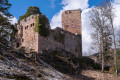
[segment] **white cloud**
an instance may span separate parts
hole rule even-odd
[[[82,9],[83,10],[82,15],[82,27],[83,25],[82,30],[82,35],[83,43],[82,41],[83,45],[83,51],[86,52],[88,50],[89,46],[88,45],[90,44],[91,40],[89,32],[90,29],[89,29],[86,27],[90,25],[89,24],[88,20],[89,22],[88,16],[84,16],[87,15],[88,15],[88,13],[89,9],[87,9],[89,5],[88,4],[88,0],[62,0],[62,3],[61,4],[63,5],[62,10],[59,11],[61,12],[59,12],[53,16],[53,17],[50,24],[51,24],[51,28],[54,29],[56,27],[61,27],[61,16],[63,12],[63,11],[68,10],[78,9]],[[85,10],[86,9],[88,10]]]
[[[14,24],[18,22],[16,17],[14,17],[10,19],[11,24]]]
[[[113,4],[115,10],[115,14],[114,25],[117,29],[118,28],[120,27],[120,4]]]
[[[120,4],[120,0],[114,0],[115,5],[116,4]]]
[[[63,12],[63,10],[60,11],[60,12],[54,15],[52,19],[50,24],[52,29],[56,28],[57,27],[61,27],[61,16]]]
[[[82,9],[88,8],[89,4],[88,6],[88,0],[62,0],[62,4],[64,5],[63,7],[63,11],[64,10],[72,9],[70,10],[75,9],[81,8]]]
[[[82,16],[82,41],[83,53],[87,53],[82,55],[84,56],[85,55],[90,55],[90,53],[88,51],[91,44],[92,39],[91,38],[90,34],[92,30],[91,31],[90,22],[89,15],[90,17],[89,12],[91,9],[92,8],[89,8],[82,11],[82,13],[81,18]]]

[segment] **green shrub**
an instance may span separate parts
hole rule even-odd
[[[40,35],[45,37],[49,36],[50,33],[49,28],[50,27],[46,27],[46,24],[49,22],[46,16],[44,15],[40,17],[39,16],[37,17],[36,22],[34,29],[34,31],[39,33]]]
[[[0,60],[5,61],[5,60],[2,56],[1,54],[0,56]]]
[[[16,49],[22,50],[25,50],[25,47],[21,46]]]
[[[115,72],[115,67],[111,67],[109,70],[110,73],[114,74]]]
[[[59,56],[63,56],[62,55],[60,51],[57,51],[57,55]]]
[[[2,58],[2,55],[0,55],[0,58]]]
[[[38,74],[37,77],[39,77],[39,78],[43,76],[40,74]]]
[[[32,80],[27,77],[28,76],[22,75],[11,75],[13,76],[8,76],[9,79],[22,80]]]
[[[25,51],[25,47],[21,46],[17,48],[19,54],[20,53],[25,53],[26,49]]]
[[[101,69],[101,65],[97,63],[96,63],[91,59],[88,57],[84,57],[80,58],[73,58],[71,59],[72,61],[75,65],[79,64],[80,67],[86,69],[87,67],[91,67],[96,70],[100,70]]]

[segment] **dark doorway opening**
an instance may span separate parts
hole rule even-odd
[[[18,42],[16,45],[17,49],[20,45]]]

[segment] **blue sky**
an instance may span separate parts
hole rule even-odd
[[[10,7],[10,11],[18,20],[19,18],[19,16],[23,15],[23,13],[24,15],[27,10],[29,6],[38,6],[43,14],[45,14],[49,19],[50,21],[54,15],[60,11],[63,5],[61,4],[62,0],[9,0],[9,1],[12,5],[11,9]],[[90,7],[94,6],[98,4],[102,1],[105,1],[103,0],[90,0],[88,1],[89,7]]]
[[[10,12],[18,19],[19,19],[19,15],[20,16],[24,14],[25,14],[25,13],[27,10],[29,6],[35,6],[39,7],[41,12],[46,15],[49,19],[50,20],[54,14],[60,10],[61,8],[61,4],[60,6],[61,0],[56,0],[55,3],[55,7],[53,6],[54,4],[50,2],[52,1],[48,0],[9,0],[9,1],[12,5],[11,9],[10,7]]]

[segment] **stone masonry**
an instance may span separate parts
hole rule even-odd
[[[62,27],[63,29],[68,31],[74,34],[81,34],[81,10],[79,9],[77,10],[68,10],[63,12],[62,17]]]
[[[53,49],[60,48],[72,53],[77,57],[81,57],[82,55],[82,46],[81,29],[81,11],[79,10],[71,10],[63,12],[62,19],[62,23],[63,29],[58,27],[54,29],[50,29],[50,35],[48,37],[44,37],[42,36],[38,33],[33,30],[35,26],[37,16],[42,17],[40,16],[44,16],[42,14],[38,15],[32,15],[20,21],[17,25],[18,32],[16,36],[16,47],[23,46],[28,49],[31,50],[33,50],[39,53],[43,50]],[[56,34],[59,34],[64,35],[61,40],[62,41],[58,41],[56,38]],[[49,26],[49,21],[47,25],[46,23],[46,26]],[[61,35],[57,35],[58,38]],[[66,12],[70,12],[68,13],[66,15]],[[71,15],[73,16],[70,16]],[[73,17],[75,18],[72,18]]]

